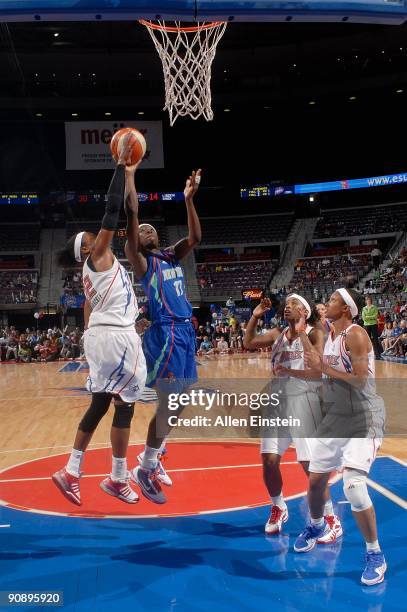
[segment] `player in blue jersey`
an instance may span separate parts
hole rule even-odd
[[[154,227],[148,224],[138,224],[138,200],[134,180],[134,173],[131,168],[127,170],[126,188],[127,194],[126,209],[129,220],[129,229],[125,249],[126,255],[133,267],[136,278],[141,282],[148,299],[149,314],[152,324],[144,334],[143,347],[147,365],[147,386],[156,388],[159,396],[159,404],[157,412],[150,423],[144,452],[138,457],[140,465],[132,470],[131,475],[134,481],[139,484],[144,495],[151,501],[161,504],[167,501],[160,484],[172,485],[172,483],[160,460],[165,451],[165,437],[169,432],[166,394],[162,388],[166,381],[171,381],[171,391],[179,392],[197,380],[197,373],[195,359],[195,331],[191,322],[192,308],[186,294],[183,270],[180,263],[201,241],[201,225],[192,199],[200,186],[201,170],[195,171],[187,179],[184,193],[188,219],[188,236],[168,248],[160,248],[158,235]]]

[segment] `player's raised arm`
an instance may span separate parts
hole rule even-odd
[[[187,179],[184,191],[185,202],[187,210],[188,222],[188,236],[182,239],[174,245],[174,252],[176,260],[180,260],[186,257],[201,241],[202,235],[200,222],[194,205],[193,198],[198,190],[201,178],[201,169],[193,172]]]
[[[269,298],[264,298],[254,310],[252,316],[247,325],[243,340],[243,344],[246,349],[251,349],[264,348],[272,345],[278,336],[280,332],[276,329],[271,330],[262,335],[256,334],[258,319],[262,317],[271,307],[271,302]]]
[[[130,155],[134,142],[133,135],[129,134],[124,137],[116,168],[108,190],[105,214],[102,220],[101,228],[97,236],[91,256],[92,261],[95,267],[96,271],[103,271],[108,269],[112,266],[113,255],[110,247],[115,233],[117,229],[120,212],[124,200],[125,180],[125,168],[126,162]]]
[[[142,160],[132,167],[126,167],[126,188],[125,211],[127,218],[127,238],[125,246],[125,253],[128,260],[134,270],[137,279],[141,279],[145,274],[147,270],[147,260],[140,251],[139,236],[139,225],[138,214],[139,204],[134,177],[136,171]]]

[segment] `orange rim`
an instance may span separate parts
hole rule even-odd
[[[195,26],[184,27],[168,26],[163,26],[148,20],[140,19],[139,23],[147,27],[155,30],[159,30],[169,32],[177,32],[181,31],[186,32],[197,32],[203,30],[211,29],[221,25],[226,22],[221,21],[217,21]]]

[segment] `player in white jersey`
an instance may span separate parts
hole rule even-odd
[[[297,459],[307,475],[311,455],[312,439],[322,419],[322,415],[318,390],[319,384],[315,381],[316,373],[304,367],[304,353],[313,350],[322,355],[323,345],[323,332],[307,322],[315,324],[318,320],[318,314],[303,297],[297,294],[292,294],[287,297],[284,312],[284,318],[288,325],[284,330],[274,329],[262,335],[255,334],[258,319],[271,307],[271,302],[266,297],[256,308],[248,324],[244,338],[244,347],[250,349],[272,346],[271,357],[273,372],[278,380],[272,381],[272,389],[277,389],[280,394],[280,403],[277,410],[279,415],[284,418],[290,417],[299,419],[301,426],[293,429],[262,428],[261,451],[263,466],[263,477],[272,501],[270,517],[265,526],[265,533],[270,534],[280,533],[283,524],[288,520],[288,510],[282,494],[283,483],[280,467],[281,458],[291,443],[295,444]],[[342,535],[342,530],[339,520],[334,514],[333,507],[329,492],[328,483],[325,484],[325,513],[327,517],[327,526],[324,533],[320,535],[320,543],[328,543],[334,541]]]
[[[108,410],[113,397],[115,409],[111,430],[112,458],[112,474],[99,484],[103,491],[127,503],[136,503],[139,497],[130,486],[126,455],[129,441],[131,420],[134,414],[134,402],[142,395],[146,377],[146,367],[140,339],[135,329],[135,321],[138,314],[137,302],[128,273],[115,257],[111,249],[111,245],[117,226],[124,198],[126,168],[125,164],[131,150],[131,138],[126,136],[107,196],[106,210],[97,236],[89,232],[80,232],[69,240],[66,248],[60,255],[60,265],[83,263],[83,283],[86,300],[85,307],[85,330],[84,346],[89,368],[87,387],[92,394],[91,404],[79,425],[70,457],[66,466],[52,476],[53,481],[66,498],[77,505],[81,505],[80,485],[81,465],[86,450],[97,426]]]
[[[298,552],[306,552],[313,548],[325,524],[323,515],[324,491],[331,472],[338,469],[343,471],[343,487],[345,496],[350,503],[353,515],[366,544],[366,566],[361,578],[362,584],[371,585],[383,582],[386,563],[379,546],[374,508],[368,492],[366,479],[381,442],[384,425],[384,406],[382,398],[376,394],[374,377],[375,373],[374,351],[370,340],[364,328],[352,323],[363,305],[363,298],[356,290],[340,288],[333,293],[328,303],[327,316],[331,319],[334,328],[325,345],[323,359],[317,354],[306,355],[306,363],[321,372],[325,380],[323,392],[325,416],[318,430],[309,467],[310,475],[308,496],[312,523],[298,536],[294,549]]]

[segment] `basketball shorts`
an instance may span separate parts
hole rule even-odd
[[[159,380],[168,379],[179,384],[180,389],[196,382],[198,378],[195,357],[195,331],[191,323],[185,322],[160,323],[156,322],[149,327],[143,336],[143,348],[147,366],[147,378],[146,385],[153,388]]]
[[[260,450],[261,454],[271,453],[282,456],[290,445],[295,444],[297,461],[310,461],[312,456],[314,439],[312,437],[317,430],[322,418],[321,403],[318,393],[313,391],[309,391],[301,395],[290,396],[280,400],[279,415],[283,418],[287,419],[290,417],[297,420],[297,424],[293,426],[281,427],[263,427],[261,434],[261,445]]]
[[[98,393],[103,392],[119,395],[124,402],[133,402],[140,398],[143,392],[147,373],[145,360],[142,348],[141,340],[134,328],[123,328],[107,326],[96,326],[88,329],[85,333],[84,340],[85,356],[89,366],[89,375],[87,381],[87,391]]]
[[[376,457],[376,455],[382,443],[382,438],[315,438],[313,441],[313,453],[309,468],[309,472],[322,473],[328,473],[336,470],[340,471],[347,467],[369,473],[371,467]]]

